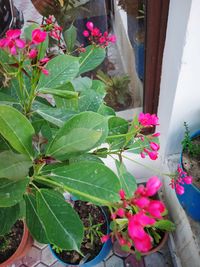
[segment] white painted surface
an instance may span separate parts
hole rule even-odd
[[[166,43],[164,53],[160,96],[158,114],[160,118],[160,124],[162,151],[163,155],[180,152],[181,146],[181,141],[183,137],[184,131],[183,125],[184,121],[188,122],[192,132],[200,127],[200,92],[199,88],[200,80],[200,55],[199,51],[200,43],[200,36],[199,32],[200,26],[200,21],[199,17],[200,13],[200,0],[184,0],[180,2],[179,0],[170,0],[170,7]]]
[[[181,147],[181,143],[184,133],[184,129],[183,125],[184,121],[188,122],[191,132],[195,131],[200,128],[200,91],[199,87],[200,81],[200,54],[199,50],[200,44],[200,36],[199,32],[200,26],[200,0],[171,0],[170,4],[167,33],[163,61],[160,96],[159,100],[158,115],[160,119],[160,125],[158,129],[161,133],[161,156],[163,164],[162,170],[168,170],[168,166],[165,164],[170,154],[180,153]],[[200,267],[200,249],[195,240],[188,218],[179,203],[175,194],[169,186],[170,179],[164,177],[164,185],[166,201],[171,215],[176,224],[176,230],[174,234],[174,239],[179,256],[183,267]],[[179,154],[171,160],[174,166],[170,166],[170,172],[176,169],[179,157]]]

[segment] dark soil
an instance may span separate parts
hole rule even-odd
[[[183,167],[186,172],[191,176],[193,177],[193,185],[200,189],[200,155],[199,155],[196,157],[190,157],[192,156],[188,154],[187,151],[185,151],[183,152],[182,161]],[[194,142],[200,146],[200,136],[197,137],[195,139],[193,142]]]
[[[23,222],[20,220],[18,220],[12,227],[10,232],[4,236],[0,236],[0,263],[4,262],[5,261],[14,254],[18,247],[22,239],[24,226]]]
[[[100,208],[94,205],[81,201],[75,201],[75,203],[74,207],[77,212],[79,215],[83,223],[85,228],[88,228],[90,225],[89,218],[89,214],[91,215],[92,219],[92,225],[96,225],[100,223],[101,225],[99,229],[104,236],[107,232],[107,226],[105,218]],[[88,261],[89,261],[96,257],[96,256],[100,251],[103,245],[101,241],[99,236],[95,235],[94,239],[92,244],[90,238],[88,238],[88,233],[87,229],[84,233],[84,238],[80,249],[83,254],[83,255],[88,256],[87,262]],[[78,252],[74,251],[68,251],[64,250],[59,254],[54,251],[55,253],[63,262],[73,264],[79,264],[80,262],[83,258]]]

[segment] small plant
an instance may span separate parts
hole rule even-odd
[[[101,238],[103,235],[101,231],[101,228],[103,224],[102,223],[94,224],[93,223],[93,219],[91,215],[92,214],[89,214],[88,221],[89,224],[87,228],[86,226],[84,229],[85,232],[86,230],[86,238],[91,241],[90,242],[91,246],[93,246],[95,236],[96,237],[97,237]]]
[[[0,236],[0,252],[5,252],[8,247],[10,242],[9,241],[5,236]]]
[[[187,151],[192,157],[198,157],[200,154],[200,144],[194,142],[194,140],[190,137],[190,133],[189,128],[186,122],[184,122],[185,132],[184,138],[182,142],[183,150],[183,151]]]

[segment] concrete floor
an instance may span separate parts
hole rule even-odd
[[[169,249],[167,244],[159,251],[148,256],[142,257],[141,261],[137,261],[134,255],[131,255],[120,250],[118,244],[114,243],[113,247],[106,258],[100,263],[93,267],[174,267]],[[29,253],[21,260],[16,262],[8,267],[59,267],[68,266],[62,264],[58,262],[49,249],[48,245],[40,244],[35,241]]]

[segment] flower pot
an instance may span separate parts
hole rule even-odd
[[[24,222],[24,226],[23,235],[21,241],[16,251],[12,254],[10,258],[9,258],[5,261],[2,263],[0,263],[0,267],[7,267],[17,260],[25,256],[31,247],[33,243],[33,240],[25,223]]]
[[[191,218],[197,221],[200,221],[200,211],[199,207],[200,201],[200,191],[195,185],[191,184],[185,184],[181,186],[183,186],[185,191],[183,195],[178,195],[177,193],[177,197],[180,203],[188,215],[192,217]],[[200,135],[200,130],[191,135],[191,138],[194,138]],[[182,151],[180,159],[180,164],[182,169],[185,169],[183,168],[182,159],[183,151]]]
[[[153,247],[150,251],[143,253],[145,252],[141,253],[142,256],[146,256],[156,252],[160,250],[165,244],[168,238],[169,234],[168,232],[165,232],[163,237],[160,243],[155,247]]]
[[[49,246],[52,253],[59,262],[65,266],[75,266],[88,267],[92,267],[101,262],[108,254],[112,246],[112,243],[110,239],[108,240],[103,245],[102,243],[102,247],[98,255],[91,260],[86,262],[82,264],[77,264],[67,263],[61,260],[57,255],[50,245]],[[109,224],[107,216],[105,212],[102,208],[100,208],[103,215],[105,219],[107,228],[107,235],[109,232]]]

